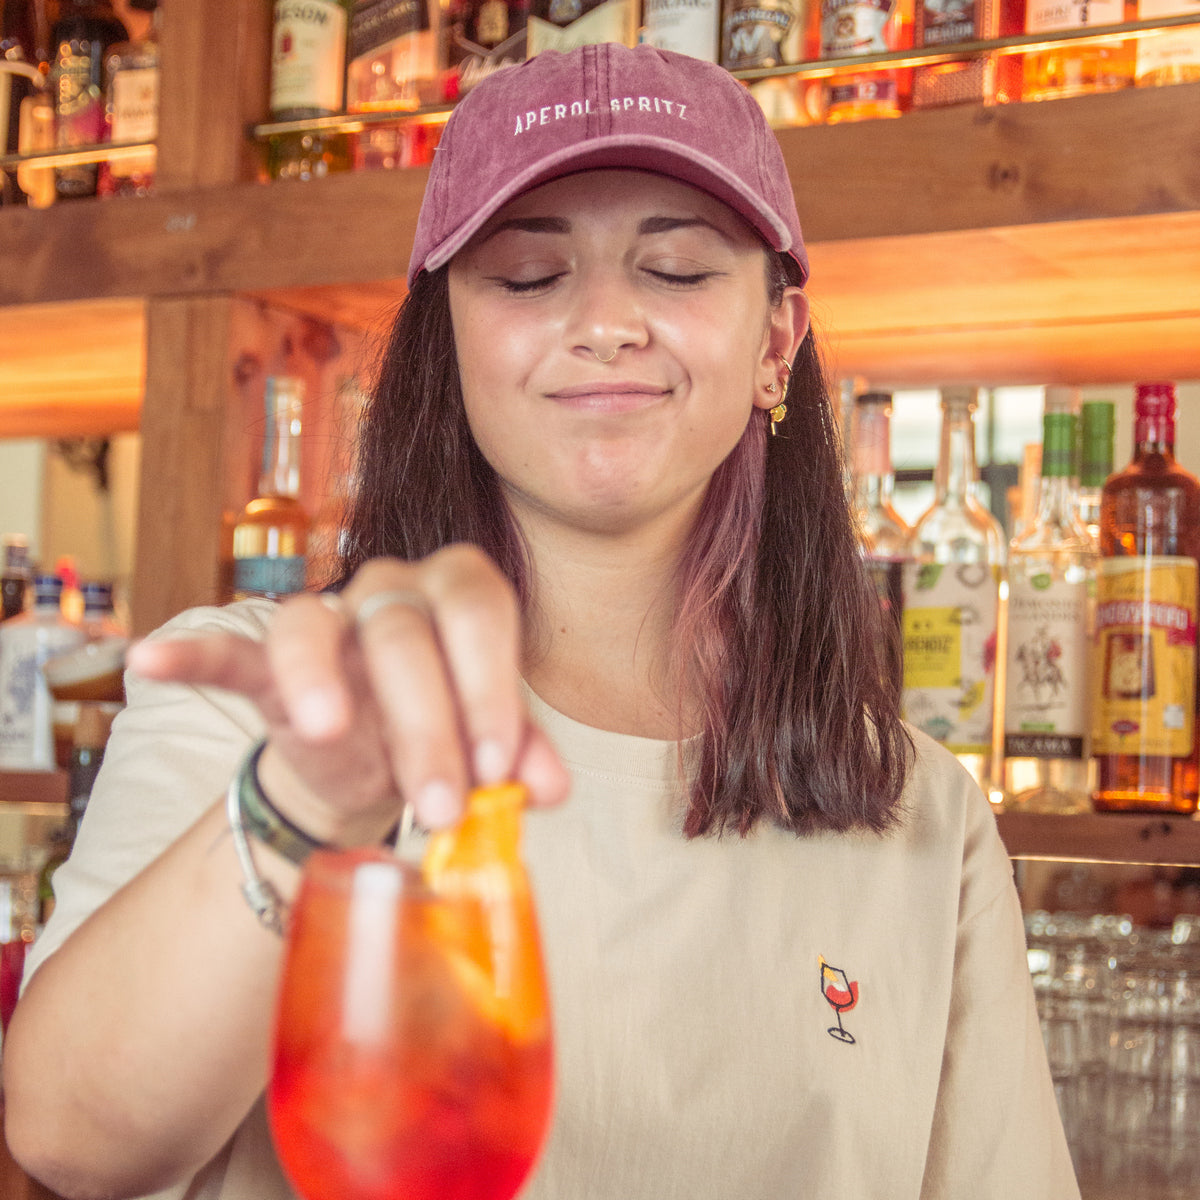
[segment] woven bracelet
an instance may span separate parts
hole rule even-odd
[[[287,907],[275,887],[258,873],[243,823],[239,799],[241,780],[246,771],[247,762],[262,746],[258,746],[249,754],[231,781],[226,796],[226,812],[235,850],[243,875],[242,894],[260,922],[273,933],[282,936],[285,930]]]
[[[299,827],[273,805],[262,789],[257,772],[258,762],[266,745],[265,739],[255,744],[245,758],[235,778],[240,816],[245,828],[254,838],[270,848],[295,865],[302,867],[313,852],[320,849],[327,849],[331,846],[314,838]]]

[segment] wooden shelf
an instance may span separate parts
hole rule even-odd
[[[1200,83],[1049,102],[913,112],[900,120],[780,130],[812,258],[814,318],[827,336],[833,371],[893,384],[1117,382],[1148,376],[1187,379],[1200,377],[1200,178],[1194,152],[1200,141]],[[23,265],[0,276],[0,409],[0,436],[33,429],[57,406],[95,409],[96,422],[129,428],[143,372],[144,301],[242,294],[363,330],[379,329],[404,293],[403,280],[426,170],[341,174],[311,183],[201,187],[144,198],[64,203],[44,211],[0,211],[0,260]]]
[[[1188,817],[1139,814],[1090,814],[1068,815],[1002,812],[996,815],[1000,834],[1011,856],[1015,858],[1117,863],[1172,865],[1200,865],[1200,820]]]

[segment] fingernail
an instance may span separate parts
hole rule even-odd
[[[474,756],[475,773],[477,782],[481,784],[490,784],[504,781],[509,772],[510,760],[502,745],[495,739],[484,739],[477,744]]]
[[[417,815],[424,826],[431,830],[451,826],[459,819],[461,812],[461,804],[459,796],[449,784],[443,781],[435,780],[424,785],[417,795],[416,804]]]

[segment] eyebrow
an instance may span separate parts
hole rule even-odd
[[[566,235],[571,232],[571,224],[566,218],[552,216],[538,217],[514,217],[503,220],[486,233],[480,244],[485,243],[503,232],[510,231]],[[657,216],[644,219],[638,224],[638,236],[658,234],[693,227],[706,228],[717,234],[724,242],[729,240],[728,234],[717,226],[705,219],[667,216]]]

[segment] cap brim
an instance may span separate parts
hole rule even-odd
[[[685,182],[716,197],[738,213],[776,251],[786,253],[794,251],[792,234],[773,212],[754,201],[746,184],[711,157],[668,138],[623,134],[595,138],[553,153],[513,179],[476,210],[470,219],[452,232],[428,253],[419,269],[434,271],[449,262],[507,202],[536,186],[578,171],[603,168],[620,168],[649,171]],[[803,263],[793,254],[803,276],[808,275]],[[410,286],[419,270],[409,275]]]

